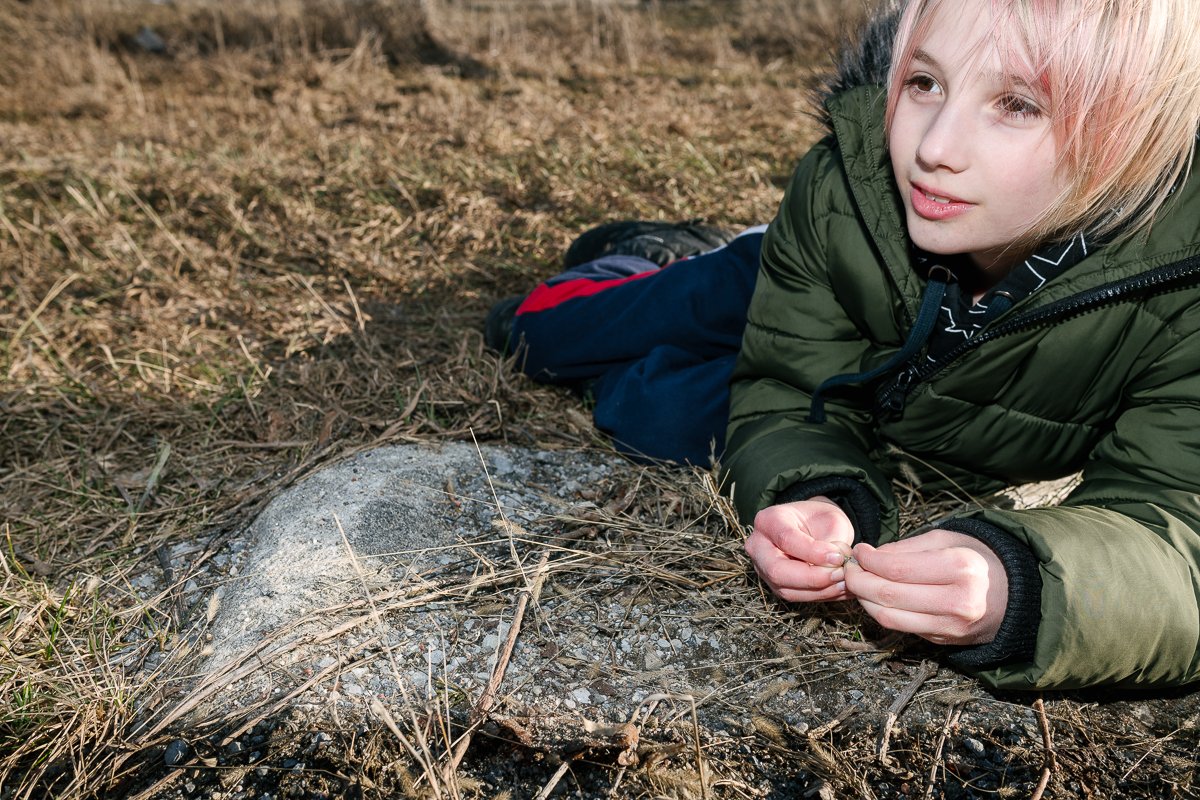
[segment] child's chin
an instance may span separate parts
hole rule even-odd
[[[961,243],[948,237],[940,236],[921,235],[920,231],[912,231],[910,237],[914,245],[921,250],[934,255],[951,256],[963,252]]]

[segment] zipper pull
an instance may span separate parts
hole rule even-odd
[[[877,396],[877,402],[876,415],[890,419],[899,419],[902,415],[906,404],[907,396],[913,384],[917,369],[915,365],[909,365],[894,376]]]

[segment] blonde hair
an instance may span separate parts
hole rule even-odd
[[[1066,183],[1058,202],[1027,233],[1028,244],[1089,230],[1098,236],[1124,238],[1149,225],[1170,194],[1189,172],[1200,122],[1200,0],[988,0],[993,15],[992,41],[977,45],[995,44],[1007,71],[1041,93],[1058,149],[1058,167]],[[889,131],[907,68],[938,13],[948,8],[961,9],[960,0],[909,0],[900,18],[888,80],[887,127]]]

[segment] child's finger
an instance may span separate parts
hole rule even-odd
[[[792,529],[774,529],[756,528],[754,533],[759,533],[767,539],[779,550],[794,559],[813,564],[825,564],[829,565],[840,564],[842,559],[836,546],[832,543],[815,539],[804,531]],[[837,559],[829,558],[830,554],[839,555]]]
[[[853,528],[844,512],[832,502],[811,500],[773,506],[763,510],[755,517],[754,530],[769,538],[778,548],[792,557],[814,564],[840,564],[848,545],[853,539]]]
[[[968,587],[955,585],[895,582],[863,569],[847,569],[846,582],[849,589],[855,596],[881,607],[946,617],[968,618],[972,621],[983,614],[984,608],[973,607]]]
[[[854,546],[853,556],[862,569],[893,582],[908,584],[950,584],[958,582],[980,570],[986,571],[986,563],[972,550],[960,547],[913,551],[893,548],[889,545],[877,548],[864,544]]]
[[[776,592],[777,596],[788,602],[828,602],[848,599],[852,596],[846,587],[843,581],[821,590],[806,591],[788,590],[783,590]]]
[[[835,568],[817,566],[791,558],[777,550],[775,554],[765,553],[758,557],[752,556],[756,570],[762,579],[776,590],[824,590],[841,579],[840,574],[835,581]]]
[[[859,597],[858,601],[866,612],[881,625],[887,629],[916,635],[938,644],[955,644],[960,643],[963,633],[954,630],[954,621],[941,616],[883,606],[866,599]]]

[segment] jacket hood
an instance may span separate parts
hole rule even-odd
[[[832,120],[826,106],[829,99],[846,91],[868,85],[885,86],[901,9],[899,0],[879,0],[859,28],[843,38],[835,55],[833,69],[820,79],[812,93],[814,113],[827,131],[832,132]]]

